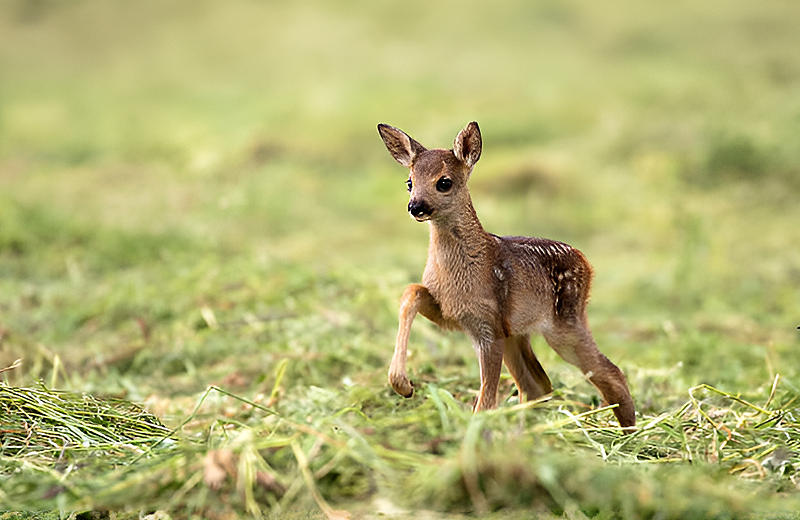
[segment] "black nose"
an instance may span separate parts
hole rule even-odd
[[[417,219],[432,216],[433,210],[425,201],[421,200],[411,200],[408,205],[408,210],[411,215]]]

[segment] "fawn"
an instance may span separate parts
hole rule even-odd
[[[407,347],[411,325],[418,312],[443,329],[464,331],[472,340],[479,359],[481,384],[474,411],[496,408],[499,381],[503,360],[514,379],[522,398],[535,399],[552,392],[551,382],[531,349],[530,332],[541,333],[549,345],[566,361],[578,367],[599,390],[606,402],[619,405],[613,410],[622,428],[635,427],[634,405],[624,376],[620,369],[599,351],[589,329],[586,309],[593,272],[591,266],[581,252],[564,243],[540,238],[518,237],[499,237],[484,230],[475,212],[467,186],[473,167],[481,156],[482,140],[477,122],[471,122],[457,134],[452,150],[426,148],[399,129],[383,124],[378,125],[379,132],[388,150],[397,162],[410,170],[407,186],[410,196],[408,211],[417,221],[429,223],[430,237],[428,256],[421,284],[411,284],[405,289],[400,303],[398,336],[388,375],[391,386],[402,396],[412,397],[413,387],[406,374]]]

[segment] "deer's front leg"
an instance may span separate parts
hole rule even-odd
[[[399,326],[395,349],[389,370],[388,376],[390,384],[397,393],[405,397],[411,397],[413,393],[413,386],[406,374],[407,350],[408,342],[411,326],[417,313],[421,314],[441,327],[447,329],[459,328],[456,323],[443,317],[440,307],[424,285],[418,284],[411,284],[405,290],[401,298],[399,314]]]
[[[492,341],[476,342],[475,347],[478,355],[480,372],[481,383],[478,397],[474,406],[473,411],[490,410],[496,408],[499,382],[502,366],[505,344],[505,340],[501,338]]]

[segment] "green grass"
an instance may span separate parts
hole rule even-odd
[[[783,518],[798,510],[799,453],[800,197],[800,9],[792,3],[705,2],[658,5],[633,2],[513,2],[497,5],[409,2],[118,2],[13,0],[0,5],[0,368],[22,364],[0,374],[0,506],[2,518],[138,518],[139,512],[168,511],[172,518],[319,517],[392,515],[443,518],[546,515],[574,518]],[[494,233],[544,236],[568,242],[582,249],[597,270],[589,318],[600,348],[626,372],[640,417],[637,434],[622,437],[590,385],[537,339],[533,346],[556,386],[553,400],[518,408],[509,376],[502,377],[500,411],[474,416],[469,412],[479,381],[476,357],[464,335],[442,333],[420,318],[413,327],[409,368],[419,391],[408,401],[393,394],[386,381],[401,290],[421,277],[428,231],[405,215],[405,172],[387,155],[374,127],[381,121],[400,127],[428,146],[446,146],[470,119],[480,122],[485,148],[470,185],[483,226]],[[169,441],[141,435],[131,421],[144,415],[167,430]],[[83,445],[87,435],[118,435],[112,442]],[[203,479],[216,468],[224,475],[217,487]]]

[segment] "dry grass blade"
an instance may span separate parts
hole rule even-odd
[[[20,359],[16,359],[10,366],[0,369],[0,373],[1,373],[12,370],[17,368],[22,365],[22,360]]]

